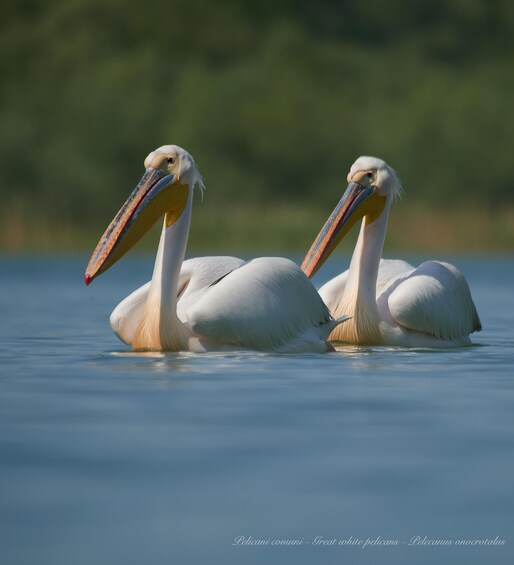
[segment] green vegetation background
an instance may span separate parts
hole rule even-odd
[[[392,214],[389,245],[406,249],[476,250],[514,249],[514,3],[510,0],[359,0],[354,1],[260,0],[65,0],[3,0],[0,6],[0,192],[0,249],[9,250],[90,249],[140,177],[146,153],[165,143],[177,143],[191,152],[202,170],[208,188],[203,202],[195,201],[191,242],[193,248],[222,252],[239,248],[306,250],[344,189],[347,170],[357,155],[371,154],[384,158],[401,174],[406,196]]]

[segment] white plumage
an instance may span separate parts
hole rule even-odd
[[[86,283],[108,268],[126,252],[140,236],[134,228],[142,225],[145,232],[160,215],[166,213],[152,279],[121,302],[113,312],[110,319],[113,330],[121,340],[137,349],[206,351],[247,349],[276,352],[325,352],[333,349],[327,342],[328,334],[347,317],[335,321],[310,281],[296,264],[285,258],[262,258],[246,261],[232,257],[205,257],[183,261],[190,226],[194,183],[203,183],[193,160],[186,151],[176,146],[163,146],[150,154],[145,161],[147,172],[135,190],[107,229],[92,257],[86,272]]]
[[[332,332],[330,339],[359,344],[384,344],[414,347],[435,347],[440,348],[470,345],[469,333],[481,330],[481,324],[466,279],[455,266],[443,262],[428,261],[416,268],[402,260],[381,260],[381,256],[391,200],[400,193],[401,187],[395,172],[384,161],[370,157],[360,157],[352,167],[348,176],[349,188],[315,241],[302,266],[309,276],[318,269],[357,219],[363,218],[359,236],[349,269],[320,287],[319,293],[334,316],[350,315],[353,319]]]
[[[278,258],[260,258],[248,261],[233,257],[203,257],[190,259],[183,263],[179,281],[177,309],[178,318],[191,333],[190,349],[199,352],[208,351],[248,349],[281,353],[308,352],[328,352],[331,348],[327,343],[328,335],[341,320],[335,321],[314,288],[297,265],[288,259]],[[112,329],[123,342],[131,346],[143,314],[151,286],[150,281],[132,293],[117,306],[110,317]]]
[[[433,261],[423,263],[417,268],[402,260],[380,260],[376,290],[376,300],[384,344],[418,347],[449,347],[470,345],[469,334],[481,330],[481,324],[467,283],[460,271],[448,263]],[[328,281],[318,292],[332,313],[339,312],[339,305],[342,299],[348,275],[348,270]]]

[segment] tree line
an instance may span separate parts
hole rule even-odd
[[[52,2],[40,0],[4,0],[0,8],[0,101],[0,182],[4,216],[13,208],[57,220],[66,218],[83,227],[102,225],[107,215],[126,197],[141,174],[145,155],[161,144],[176,143],[193,153],[207,184],[206,205],[232,202],[255,207],[271,200],[330,208],[344,189],[347,170],[357,155],[370,154],[384,158],[398,171],[410,203],[445,208],[468,206],[491,209],[514,205],[512,93],[514,89],[514,4],[507,0],[332,1],[180,0],[71,0]]]

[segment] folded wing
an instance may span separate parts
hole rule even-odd
[[[422,264],[417,268],[395,279],[384,291],[378,302],[382,304],[386,303],[390,314],[396,323],[408,329],[428,334],[444,340],[456,340],[467,336],[472,332],[481,330],[481,323],[475,306],[472,299],[469,287],[464,277],[456,267],[447,263],[434,261],[430,261]]]

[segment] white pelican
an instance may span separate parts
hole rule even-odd
[[[184,260],[192,212],[193,189],[197,184],[203,191],[203,181],[190,154],[178,146],[166,145],[150,153],[145,161],[146,173],[101,237],[86,269],[85,279],[86,285],[110,267],[128,251],[163,214],[164,223],[151,281],[131,294],[116,307],[110,318],[112,328],[121,340],[136,349],[178,351],[203,351],[248,349],[279,352],[325,352],[333,349],[326,341],[329,334],[342,320],[334,320],[312,284],[296,264],[284,258],[259,258],[247,262],[233,257],[212,257]]]
[[[391,202],[400,194],[401,186],[395,171],[382,160],[372,157],[360,157],[352,166],[347,178],[349,186],[312,245],[302,264],[302,268],[309,278],[318,270],[357,220],[363,218],[357,243],[348,270],[325,284],[319,292],[334,316],[349,315],[353,318],[333,330],[330,339],[349,343],[374,345],[383,344],[416,347],[442,348],[470,345],[469,334],[481,330],[481,324],[466,280],[456,267],[447,263],[428,261],[415,268],[406,262],[381,260]]]

